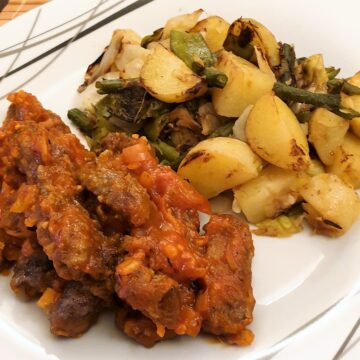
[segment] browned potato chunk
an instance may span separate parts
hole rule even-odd
[[[218,137],[205,140],[199,143],[188,153],[179,166],[178,173],[181,177],[188,179],[195,188],[206,197],[210,198],[215,196],[222,192],[256,177],[259,173],[262,167],[262,161],[251,149],[246,143],[236,139],[223,137]]]
[[[309,133],[309,140],[313,144],[320,159],[326,165],[331,165],[334,160],[335,151],[342,142],[349,127],[349,121],[346,120],[324,108],[318,108],[313,113],[310,120]]]
[[[258,223],[266,219],[273,218],[277,216],[284,210],[288,208],[298,200],[299,196],[299,186],[302,184],[296,172],[279,168],[270,164],[260,172],[259,176],[233,189],[236,203],[244,214],[248,221],[254,223]]]
[[[358,196],[354,190],[346,185],[342,180],[335,175],[323,173],[310,178],[306,185],[300,191],[301,195],[305,201],[303,207],[307,214],[307,219],[316,232],[329,236],[338,236],[344,234],[357,219],[360,211],[360,201]]]
[[[338,176],[346,183],[356,188],[360,188],[360,140],[354,134],[348,133],[345,137],[341,145],[337,149],[334,156],[334,160],[332,164],[328,169],[328,171]]]
[[[184,62],[171,52],[158,43],[153,49],[153,53],[148,56],[140,72],[140,78],[145,88],[151,95],[160,100],[169,103],[178,103],[190,100],[205,93],[207,89],[204,79],[194,73],[191,69],[186,66]]]
[[[359,117],[351,120],[350,124],[352,132],[359,138],[360,138],[360,117]]]
[[[281,168],[296,171],[303,171],[308,167],[310,160],[307,140],[294,114],[286,104],[279,98],[272,94],[266,94],[259,99],[251,110],[246,123],[245,131],[248,142],[253,150],[261,157],[268,162]]]
[[[200,32],[203,36],[205,41],[212,52],[216,52],[222,49],[224,41],[227,35],[230,24],[222,18],[218,16],[211,16],[207,18],[198,22],[192,30],[191,28],[191,32]]]
[[[352,109],[358,112],[360,112],[360,95],[352,95],[350,96],[343,93],[341,93],[341,103],[343,107]],[[353,118],[350,122],[350,126],[352,131],[356,136],[360,138],[360,117],[356,118]],[[360,87],[360,71],[353,76],[349,79],[346,80],[351,84],[355,86]]]
[[[212,98],[214,107],[216,111],[219,115],[231,117],[236,117],[240,116],[247,106],[254,104],[263,95],[271,92],[274,81],[273,75],[262,71],[257,67],[251,63],[225,50],[221,50],[218,57],[218,61],[216,65],[217,69],[225,73],[229,80],[223,89],[214,89]]]

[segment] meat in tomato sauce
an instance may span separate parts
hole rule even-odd
[[[11,104],[0,132],[0,269],[15,265],[11,285],[14,293],[27,299],[36,299],[49,318],[51,332],[57,336],[76,337],[87,331],[105,308],[115,311],[117,327],[131,338],[147,347],[153,346],[156,342],[180,335],[196,336],[202,331],[215,335],[232,344],[246,345],[251,343],[253,335],[247,327],[252,321],[252,311],[255,303],[251,285],[251,265],[253,250],[251,235],[245,223],[230,215],[212,215],[208,201],[170,168],[159,164],[150,145],[144,138],[117,133],[109,134],[103,141],[97,154],[87,150],[57,115],[43,108],[36,98],[30,94],[21,91],[8,96]],[[210,215],[210,220],[201,230],[199,212]]]

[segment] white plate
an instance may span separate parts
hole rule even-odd
[[[92,0],[64,1],[54,1],[19,18],[0,28],[0,76],[25,64],[24,68],[5,78],[0,84],[0,98],[16,88],[20,87],[37,95],[44,105],[66,118],[66,111],[73,103],[76,95],[75,91],[88,64],[97,57],[110,38],[113,28],[131,28],[144,35],[161,26],[169,17],[201,7],[210,14],[217,14],[231,21],[240,16],[252,17],[262,22],[274,32],[279,40],[295,44],[298,57],[320,52],[324,54],[326,64],[343,68],[342,76],[349,76],[360,67],[360,49],[357,45],[357,39],[360,34],[360,23],[357,18],[360,11],[360,3],[356,0],[287,2],[280,0],[265,0],[236,2],[232,0],[173,1],[155,0],[144,5],[145,1]],[[256,335],[254,343],[250,347],[240,348],[211,343],[205,339],[198,338],[194,339],[186,338],[161,343],[149,351],[122,336],[114,327],[110,315],[102,316],[98,324],[80,339],[72,340],[57,339],[50,335],[46,318],[35,305],[20,302],[10,291],[7,278],[0,277],[0,336],[1,358],[36,359],[87,360],[105,358],[109,360],[122,358],[130,360],[146,358],[162,360],[191,359],[228,359],[260,358],[275,351],[292,339],[293,335],[310,325],[348,296],[355,292],[360,286],[360,239],[357,235],[360,230],[360,221],[344,237],[334,240],[312,235],[308,230],[288,239],[279,239],[255,237],[255,257],[253,265],[253,286],[257,302],[251,327]],[[92,27],[99,27],[65,47],[61,47],[55,52],[50,51],[56,46]],[[125,8],[122,16],[108,23],[107,18]],[[0,100],[0,114],[3,119],[7,105],[6,100]],[[30,65],[26,64],[39,56],[44,56]],[[97,26],[103,19],[105,24]]]

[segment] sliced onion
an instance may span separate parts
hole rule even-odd
[[[234,137],[242,141],[247,142],[246,133],[245,135],[245,130],[247,119],[251,110],[253,107],[253,105],[250,105],[245,108],[243,112],[240,116],[235,122],[233,127],[233,131]]]

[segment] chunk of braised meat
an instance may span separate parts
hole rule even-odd
[[[37,299],[47,288],[53,286],[53,284],[58,278],[51,261],[47,257],[40,246],[30,241],[26,241],[22,247],[21,255],[16,264],[13,271],[13,275],[10,284],[13,291],[19,296],[27,300]]]
[[[54,301],[48,308],[48,316],[50,323],[50,330],[55,336],[70,337],[78,337],[84,333],[96,322],[103,307],[102,301],[85,288],[78,282],[71,281],[67,282],[61,293],[57,294]]]
[[[121,155],[121,159],[127,166],[133,175],[139,180],[140,184],[146,188],[151,198],[159,208],[160,212],[164,207],[169,207],[173,206],[183,210],[197,210],[206,213],[211,213],[210,206],[207,200],[201,195],[187,182],[179,177],[170,167],[159,165],[149,144],[141,137],[135,145],[124,148]]]
[[[19,209],[19,203],[18,199],[21,195],[21,191],[13,189],[4,182],[3,181],[0,193],[0,249],[1,255],[0,260],[0,264],[5,261],[10,262],[16,261],[20,255],[21,246],[26,239],[35,238],[35,233],[26,227],[24,214]],[[22,206],[26,207],[26,199],[24,199],[24,203]],[[32,197],[31,191],[30,193],[29,191],[28,198]],[[23,184],[20,188],[21,189],[25,188]]]
[[[138,143],[138,139],[137,139],[133,137],[129,137],[127,134],[119,132],[114,132],[116,133],[109,133],[101,142],[98,154],[106,150],[111,150],[114,154],[118,154],[122,152],[124,148],[134,145]]]
[[[116,318],[115,322],[117,327],[121,330],[128,336],[145,347],[149,348],[155,345],[157,342],[173,338],[177,335],[173,331],[163,328],[156,326],[154,322],[145,316],[140,312],[132,309],[128,306],[124,304],[116,310]]]
[[[111,276],[111,267],[115,265],[116,255],[110,251],[106,253],[106,245],[113,246],[111,240],[104,236],[99,229],[97,223],[89,217],[88,213],[79,204],[75,203],[65,203],[59,212],[53,211],[49,214],[49,218],[39,222],[37,230],[38,240],[48,257],[52,260],[57,273],[63,278],[69,280],[81,280],[86,274],[96,279],[104,279]]]
[[[126,236],[122,244],[123,250],[127,252],[128,256],[135,260],[139,258],[145,257],[146,262],[150,268],[157,272],[161,272],[172,278],[178,282],[188,282],[203,277],[207,270],[207,260],[195,246],[191,245],[190,241],[196,243],[196,239],[187,240],[191,234],[186,234],[184,229],[180,229],[185,233],[181,233],[169,228],[162,230],[153,226],[146,235],[141,235],[142,230],[133,232],[141,234],[134,236]],[[203,245],[203,241],[198,234],[199,245]],[[164,228],[167,226],[163,223]]]
[[[113,269],[116,264],[119,236],[107,237],[102,233],[97,221],[91,218],[88,212],[76,201],[76,197],[81,188],[77,182],[74,174],[64,166],[54,165],[50,166],[40,166],[38,170],[38,185],[40,193],[40,218],[37,224],[37,232],[38,240],[45,252],[52,261],[58,274],[66,280],[82,280],[86,275],[98,280],[103,279],[110,289],[113,276]]]
[[[75,199],[82,190],[76,171],[87,162],[94,158],[94,154],[86,150],[68,128],[56,115],[43,109],[37,100],[30,94],[20,92],[9,96],[9,100],[13,102],[2,130],[4,136],[0,146],[0,153],[4,154],[9,168],[14,166],[26,176],[27,187],[36,188],[37,196],[27,199],[25,195],[30,191],[23,191],[24,196],[20,197],[19,205],[15,213],[25,214],[25,226],[37,227],[38,239],[48,257],[53,261],[55,269],[62,278],[70,280],[82,280],[89,276],[97,280],[102,280],[112,288],[113,271],[117,254],[119,237],[115,238],[106,237],[100,230],[98,225],[81,206]],[[32,206],[32,200],[36,206]]]
[[[3,263],[4,264],[4,268],[8,268],[10,264],[11,264],[19,259],[21,252],[21,248],[23,244],[26,239],[24,238],[19,238],[8,235],[3,229],[0,229],[0,269]]]
[[[99,201],[105,204],[115,211],[123,215],[133,225],[138,226],[143,224],[149,219],[151,206],[149,196],[146,191],[139,183],[129,172],[127,168],[122,162],[119,156],[114,155],[111,151],[107,150],[99,155],[95,161],[89,162],[80,169],[79,176],[82,183],[87,189],[96,194]]]
[[[151,200],[156,207],[149,220],[143,225],[132,229],[132,236],[124,238],[123,249],[127,252],[127,256],[121,258],[116,270],[117,278],[117,292],[120,298],[148,317],[158,326],[173,330],[177,334],[197,335],[201,326],[201,318],[196,309],[196,294],[190,286],[192,281],[204,278],[207,270],[207,261],[204,256],[205,239],[198,234],[199,220],[196,210],[209,211],[208,202],[184,181],[177,177],[176,173],[169,168],[158,164],[149,146],[143,139],[139,139],[135,145],[124,148],[121,154],[122,161],[128,166],[130,171],[147,191]]]
[[[252,291],[251,280],[251,262],[254,250],[248,225],[236,217],[228,215],[214,215],[204,227],[208,242],[207,259],[209,263],[208,273],[205,277],[206,291],[198,298],[198,307],[204,319],[202,329],[211,334],[222,336],[229,342],[244,345],[251,343],[253,334],[245,327],[252,322],[252,313],[255,303]]]
[[[155,323],[163,326],[169,329],[174,329],[176,333],[181,334],[186,333],[196,335],[199,330],[201,320],[192,307],[195,300],[194,294],[191,293],[191,290],[181,285],[171,278],[163,274],[157,274],[152,270],[133,259],[128,258],[117,267],[117,275],[119,276],[117,286],[118,295],[135,309],[140,311]]]
[[[77,199],[82,206],[88,211],[89,215],[99,223],[102,231],[106,236],[118,236],[129,231],[129,225],[126,221],[123,216],[110,208],[106,205],[99,202],[96,195],[85,189],[78,195]]]
[[[0,153],[2,161],[8,171],[13,171],[14,164],[22,174],[26,174],[26,181],[36,183],[37,169],[39,165],[47,165],[52,164],[56,161],[66,162],[72,169],[80,166],[95,156],[85,149],[58,116],[47,110],[43,109],[37,99],[30,94],[20,92],[9,95],[8,99],[12,102],[6,119],[3,126],[0,138]]]
[[[31,298],[43,293],[38,303],[48,314],[54,335],[72,337],[81,335],[95,322],[101,309],[114,305],[113,295],[114,289],[127,306],[117,316],[118,326],[129,336],[147,346],[152,346],[155,342],[176,334],[197,335],[202,327],[206,331],[222,337],[228,342],[242,345],[250,343],[253,335],[245,327],[251,322],[254,303],[251,286],[251,261],[253,250],[249,230],[241,221],[229,216],[214,216],[205,227],[205,236],[199,235],[199,211],[210,213],[209,202],[168,167],[159,165],[149,144],[143,138],[129,138],[121,134],[109,135],[102,143],[102,152],[96,161],[94,154],[86,150],[56,115],[44,109],[32,95],[21,92],[9,96],[12,104],[0,133],[0,180],[2,190],[0,194],[0,260],[4,264],[10,259],[19,259],[13,281],[14,290]],[[55,280],[51,280],[51,262],[61,279],[54,274]],[[129,236],[124,237],[117,232],[125,230]],[[84,184],[90,196],[84,198]]]
[[[62,122],[58,115],[55,114],[49,110],[44,109],[40,102],[38,101],[36,97],[24,91],[19,91],[9,95],[8,100],[12,103],[10,104],[4,124],[5,126],[9,121],[13,121],[15,118],[17,121],[30,122],[28,121],[41,122],[46,121],[50,119],[55,120],[60,120],[56,122],[57,126],[59,127],[68,129],[68,127]]]

